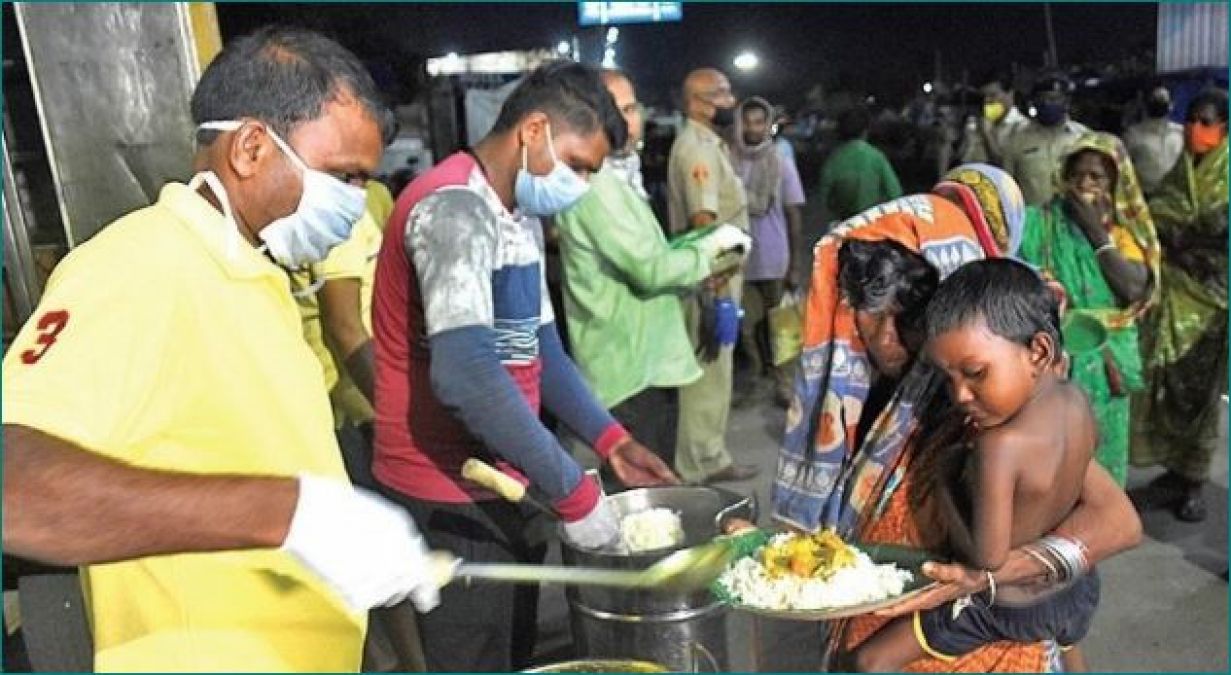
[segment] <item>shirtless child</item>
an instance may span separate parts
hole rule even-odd
[[[989,577],[988,591],[894,620],[856,650],[855,667],[864,672],[893,672],[925,654],[948,661],[998,640],[1033,642],[1052,638],[1064,649],[1073,646],[1086,635],[1099,599],[1099,579],[1092,569],[1086,576],[1066,569],[1062,560],[1051,559],[1059,578],[1071,582],[1039,593],[1007,588],[997,597],[994,573],[1006,560],[1011,549],[1034,541],[1051,531],[1074,509],[1097,442],[1096,424],[1085,395],[1056,372],[1062,349],[1056,298],[1032,269],[1006,258],[967,263],[940,285],[928,308],[926,357],[947,376],[951,398],[966,419],[965,459],[955,501],[941,499],[947,506],[951,547],[969,565],[984,570]],[[969,524],[957,513],[969,512]],[[955,508],[954,503],[966,503],[966,509]]]

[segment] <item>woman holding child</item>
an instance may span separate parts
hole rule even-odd
[[[832,526],[847,540],[907,545],[942,552],[947,538],[929,483],[934,470],[919,431],[944,398],[944,383],[934,369],[913,359],[921,346],[921,312],[937,282],[966,262],[1016,249],[1024,217],[1020,190],[1004,172],[986,165],[964,165],[928,195],[913,195],[875,207],[839,225],[818,243],[804,321],[804,347],[773,492],[775,519],[806,532]],[[1054,533],[1086,546],[1088,565],[1137,543],[1141,526],[1130,503],[1104,471],[1089,471],[1076,509]],[[932,657],[915,660],[906,668],[917,671],[1044,671],[1050,658],[1042,643],[997,642],[949,662]],[[891,610],[888,614],[905,614],[987,589],[989,574],[957,564],[929,564],[924,571],[943,584],[937,589]],[[1045,579],[1048,569],[1023,547],[1013,551],[994,576],[1000,586],[1037,583]],[[832,625],[827,653],[854,648],[890,619],[886,616],[865,616]]]
[[[1065,288],[1069,309],[1081,311],[1098,320],[1108,332],[1105,346],[1095,352],[1075,355],[1069,377],[1087,393],[1098,421],[1099,445],[1095,457],[1123,487],[1128,463],[1130,394],[1141,390],[1144,385],[1136,319],[1157,295],[1161,251],[1153,222],[1127,152],[1117,137],[1096,131],[1081,136],[1057,169],[1057,195],[1041,208],[1029,207],[1019,256],[1050,274]]]

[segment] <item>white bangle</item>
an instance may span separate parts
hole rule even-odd
[[[989,598],[987,603],[989,607],[995,604],[996,593],[997,589],[993,573],[989,570],[985,570],[987,577],[989,588]]]
[[[1096,256],[1102,253],[1107,250],[1116,250],[1116,246],[1114,242],[1108,241],[1095,249]]]

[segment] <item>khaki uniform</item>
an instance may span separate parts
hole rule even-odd
[[[716,223],[728,223],[747,231],[749,226],[745,191],[730,162],[728,146],[714,131],[689,119],[671,149],[668,175],[669,197],[669,227],[673,235],[688,231],[690,216],[707,211],[717,215]],[[701,379],[680,389],[679,415],[675,468],[684,481],[696,483],[732,464],[732,459],[724,444],[732,392],[732,347],[723,347],[714,361],[701,364],[703,372]],[[694,297],[685,301],[685,320],[694,349],[700,344],[699,328],[700,306]],[[739,305],[742,275],[736,275],[727,284],[727,292]]]
[[[1027,205],[1040,206],[1051,200],[1055,193],[1054,179],[1069,148],[1082,135],[1090,131],[1085,125],[1070,120],[1055,127],[1047,127],[1032,121],[1011,136],[1005,148],[1005,168],[1019,184]]]

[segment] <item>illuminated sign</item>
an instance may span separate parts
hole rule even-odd
[[[634,23],[674,22],[682,20],[682,2],[579,2],[579,24],[583,26]]]

